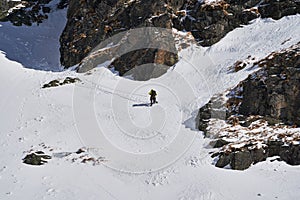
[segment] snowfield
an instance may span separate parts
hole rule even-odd
[[[250,55],[259,61],[273,51],[288,47],[300,41],[300,15],[285,17],[280,20],[262,19],[254,20],[252,24],[232,31],[218,43],[209,48],[204,48],[193,45],[181,51],[180,61],[163,76],[149,81],[139,82],[120,77],[103,67],[97,68],[86,74],[77,74],[73,71],[53,72],[28,69],[28,64],[37,69],[45,65],[47,70],[57,71],[60,67],[57,62],[58,54],[57,41],[63,26],[56,26],[55,34],[51,36],[43,30],[48,26],[52,27],[57,18],[52,14],[49,22],[33,28],[36,32],[28,36],[21,27],[19,33],[5,22],[0,24],[0,36],[18,34],[20,39],[0,40],[0,53],[0,90],[1,94],[0,103],[0,152],[0,199],[47,199],[93,199],[118,200],[129,199],[228,200],[260,199],[269,200],[273,199],[288,200],[300,198],[300,166],[292,166],[276,161],[259,163],[244,171],[237,171],[215,168],[210,154],[209,139],[204,138],[202,132],[195,130],[195,117],[199,108],[207,102],[212,95],[234,86],[252,72],[247,68],[237,73],[228,73],[228,68],[238,60],[244,60]],[[23,164],[22,159],[28,152],[42,150],[53,158],[44,166],[32,166]],[[68,77],[79,77],[81,82],[50,88],[42,89],[43,84],[56,79],[62,80]],[[152,88],[156,89],[159,103],[151,107],[147,106],[149,99],[147,92]],[[53,58],[45,57],[45,63],[39,58],[52,54],[44,49],[48,45],[57,45],[51,48]],[[30,63],[23,48],[33,53],[30,58],[37,58]],[[75,151],[85,146],[85,153],[76,155]],[[35,54],[35,47],[44,46],[39,48],[40,54]],[[93,157],[92,162],[82,161]],[[45,38],[40,41],[35,38]],[[18,50],[25,54],[18,54]]]
[[[60,58],[59,47],[60,47],[59,40],[60,35],[67,21],[66,15],[67,11],[65,10],[57,10],[53,13],[51,13],[49,18],[39,25],[34,24],[31,26],[23,26],[19,27],[15,26],[12,26],[10,22],[5,23],[1,22],[0,29],[0,39],[1,37],[0,46],[0,51],[5,52],[7,58],[11,60],[16,61],[24,66],[24,67],[33,69],[53,71],[61,71],[60,63],[59,56]],[[48,4],[48,6],[54,9],[57,4],[57,1],[53,1]]]

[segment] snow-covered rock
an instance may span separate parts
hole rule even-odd
[[[300,165],[300,147],[299,149],[300,140],[299,135],[300,129],[294,127],[299,127],[300,123],[299,119],[300,113],[299,101],[300,97],[300,88],[299,81],[300,77],[299,64],[299,43],[288,48],[278,52],[274,52],[260,61],[248,66],[248,70],[256,67],[256,71],[248,76],[248,78],[241,82],[234,88],[221,95],[217,95],[211,99],[209,103],[202,107],[199,111],[197,120],[198,128],[204,131],[207,137],[215,138],[214,147],[223,147],[213,156],[218,156],[218,161],[215,163],[217,167],[225,167],[230,164],[231,168],[242,170],[248,168],[251,164],[266,160],[267,157],[278,156],[289,164],[296,165]]]

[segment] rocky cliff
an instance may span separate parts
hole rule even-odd
[[[25,25],[30,26],[33,24],[39,24],[41,23],[48,18],[48,13],[56,9],[62,9],[66,8],[68,4],[68,0],[61,0],[55,5],[51,5],[49,4],[55,0],[39,0],[17,1],[11,1],[1,0],[2,2],[6,2],[1,5],[0,10],[0,20],[3,21],[10,21],[13,25],[18,26],[20,26]]]
[[[184,0],[167,0],[163,1],[159,0],[150,1],[146,0],[137,1],[119,0],[104,1],[100,0],[71,0],[69,4],[68,17],[68,23],[61,37],[61,62],[65,67],[69,67],[78,63],[94,48],[101,42],[111,36],[123,31],[139,27],[147,27],[152,26],[171,29],[173,14],[183,6]],[[147,49],[147,51],[144,50],[133,52],[124,57],[119,58],[113,65],[125,65],[124,69],[119,69],[122,75],[129,69],[133,68],[136,63],[140,64],[149,63],[147,62],[154,63],[155,57],[157,57],[160,52],[155,49]],[[163,53],[166,61],[163,61],[163,64],[173,65],[176,61],[176,56],[169,53]]]
[[[300,102],[299,104],[300,96],[300,45],[298,44],[288,49],[280,52],[271,53],[267,58],[257,63],[257,66],[261,68],[260,70],[252,74],[237,87],[233,89],[234,95],[229,98],[227,107],[228,109],[228,116],[236,115],[243,116],[257,115],[266,116],[280,121],[288,125],[300,126]]]
[[[266,18],[269,17],[275,19],[279,19],[284,16],[295,14],[300,12],[300,2],[293,0],[242,0],[244,1],[236,0],[221,0],[214,3],[197,3],[188,6],[187,17],[184,18],[182,24],[185,30],[190,31],[202,46],[209,46],[217,42],[227,34],[227,33],[236,28],[248,24],[252,20],[258,17]]]
[[[79,63],[86,56],[100,43],[107,38],[120,32],[134,28],[141,27],[150,27],[175,28],[179,30],[190,31],[201,46],[209,46],[217,42],[230,31],[242,25],[247,24],[253,19],[260,17],[270,17],[278,19],[286,15],[292,15],[300,12],[300,5],[299,1],[293,0],[249,0],[239,1],[235,0],[219,1],[208,3],[196,0],[141,0],[137,1],[121,0],[79,0],[70,0],[68,14],[68,22],[60,40],[61,44],[61,64],[67,68]],[[177,62],[177,55],[163,51],[157,51],[157,49],[145,49],[141,51],[132,52],[119,58],[111,65],[119,71],[121,75],[138,65],[148,63],[156,63],[158,56],[160,64],[171,65]]]
[[[217,0],[214,2],[209,2],[194,0],[82,0],[59,0],[55,6],[51,4],[55,0],[32,0],[16,2],[12,1],[7,2],[2,0],[1,7],[0,20],[12,22],[15,26],[38,24],[47,19],[49,13],[56,9],[62,9],[68,7],[68,21],[60,39],[61,46],[60,50],[61,56],[61,64],[66,68],[73,66],[79,63],[100,43],[112,36],[130,29],[141,27],[158,27],[170,29],[175,28],[181,31],[186,31],[191,33],[201,46],[209,46],[217,42],[232,30],[242,25],[246,25],[253,19],[260,17],[270,17],[274,19],[278,19],[284,16],[300,13],[300,2],[296,0]],[[122,75],[136,66],[151,63],[155,63],[168,66],[174,65],[178,60],[177,52],[167,52],[162,46],[156,49],[146,48],[128,53],[117,58],[110,66],[115,68]],[[171,46],[175,47],[174,41],[168,41]]]
[[[300,127],[300,58],[300,43],[287,49],[271,54],[264,59],[251,66],[259,69],[251,75],[237,86],[225,94],[217,95],[210,100],[210,102],[200,109],[197,120],[197,124],[199,129],[205,132],[207,137],[213,138],[212,146],[216,148],[221,148],[212,156],[216,158],[216,167],[226,167],[228,164],[233,169],[243,170],[258,162],[266,160],[267,157],[278,156],[280,160],[283,160],[292,165],[300,165],[300,132],[298,127]]]

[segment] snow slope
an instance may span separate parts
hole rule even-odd
[[[90,74],[77,74],[72,71],[56,72],[47,72],[24,68],[22,57],[16,62],[7,59],[5,55],[8,43],[1,42],[4,51],[0,55],[1,98],[0,103],[0,138],[0,199],[137,199],[178,199],[183,200],[198,199],[234,200],[251,199],[280,199],[287,200],[300,198],[298,179],[300,175],[300,166],[293,167],[281,162],[266,162],[257,164],[245,171],[235,171],[215,168],[210,157],[209,140],[204,138],[201,132],[193,130],[195,111],[210,99],[213,94],[233,86],[246,77],[251,71],[245,69],[235,74],[227,73],[227,68],[237,60],[242,60],[251,55],[258,60],[275,50],[288,47],[300,40],[300,15],[283,18],[278,21],[257,19],[250,25],[233,31],[217,44],[209,48],[192,46],[182,51],[180,62],[161,77],[144,82],[137,82],[119,77],[105,68],[97,68]],[[43,151],[53,157],[46,165],[37,167],[23,164],[21,160],[30,149]],[[43,84],[55,79],[63,79],[68,76],[81,78],[80,83],[41,90]],[[83,146],[87,147],[87,155],[91,157],[104,157],[104,161],[99,163],[81,163],[82,157],[73,153]],[[147,93],[151,87],[157,90],[159,104],[149,107],[145,105],[148,101]]]
[[[67,21],[66,14],[67,10],[56,10],[57,0],[54,0],[47,5],[55,10],[51,12],[49,18],[39,25],[35,24],[31,26],[23,26],[19,27],[15,26],[12,26],[10,22],[3,23],[2,21],[0,24],[0,50],[5,52],[7,58],[21,63],[24,67],[34,69],[52,71],[61,71],[60,62],[60,56],[59,49],[60,45],[58,39]]]

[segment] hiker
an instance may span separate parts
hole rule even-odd
[[[155,90],[151,89],[149,93],[148,93],[150,96],[150,106],[151,106],[155,103],[157,103],[156,98],[157,93],[156,92]]]

